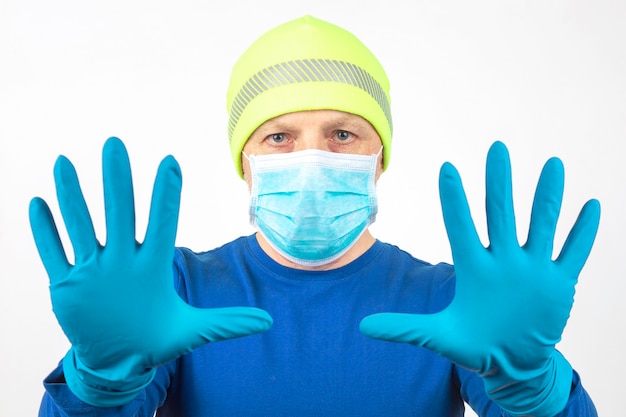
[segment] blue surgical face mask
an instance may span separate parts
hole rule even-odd
[[[378,155],[361,155],[336,153],[317,150],[306,150],[295,152],[255,156],[246,156],[250,162],[252,181],[250,205],[250,221],[260,232],[274,249],[288,260],[304,266],[320,266],[334,261],[347,252],[375,219],[377,211],[375,181]]]

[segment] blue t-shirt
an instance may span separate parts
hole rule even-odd
[[[107,408],[90,407],[76,398],[64,383],[61,368],[56,369],[45,381],[47,391],[42,402],[40,416],[151,416],[158,407],[158,416],[208,417],[213,416],[328,416],[461,417],[464,413],[464,404],[468,402],[480,416],[492,417],[506,415],[486,396],[481,379],[476,375],[423,348],[370,339],[360,334],[359,323],[365,316],[380,312],[433,313],[445,308],[454,296],[454,270],[450,264],[432,265],[419,260],[394,246],[377,241],[365,254],[346,266],[329,271],[304,271],[281,266],[266,255],[253,237],[248,235],[209,252],[196,253],[184,248],[177,248],[174,265],[175,284],[179,295],[192,306],[204,308],[235,306],[254,306],[266,310],[274,320],[272,328],[265,333],[205,345],[171,363],[161,366],[151,384],[131,403],[123,407]],[[595,408],[575,375],[574,388],[563,416],[596,416]]]

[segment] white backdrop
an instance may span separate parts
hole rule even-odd
[[[451,261],[438,201],[437,178],[441,162],[451,161],[460,169],[478,225],[484,234],[484,162],[488,147],[495,139],[505,141],[511,152],[520,237],[524,240],[534,188],[542,163],[552,155],[561,156],[566,166],[566,192],[558,239],[559,247],[584,201],[595,196],[603,206],[601,228],[592,254],[581,276],[572,314],[560,348],[579,371],[602,416],[622,415],[622,381],[626,366],[620,354],[626,308],[620,297],[625,289],[622,266],[625,226],[626,44],[626,3],[617,0],[559,1],[371,1],[365,0],[267,1],[82,1],[0,0],[0,338],[0,416],[35,415],[43,390],[41,382],[69,347],[52,314],[45,275],[32,241],[27,216],[28,200],[38,194],[49,201],[58,217],[51,169],[58,154],[65,154],[75,163],[100,237],[104,238],[100,170],[100,150],[107,136],[121,136],[129,150],[135,176],[139,231],[144,229],[155,167],[165,154],[174,154],[183,168],[184,182],[178,245],[207,250],[253,230],[247,224],[247,189],[232,168],[226,142],[225,90],[231,65],[249,43],[272,26],[307,13],[343,25],[365,41],[386,66],[391,80],[395,130],[391,167],[379,181],[380,215],[372,230],[379,239],[394,243],[429,262]]]

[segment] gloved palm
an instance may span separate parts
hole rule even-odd
[[[563,166],[557,158],[550,159],[544,167],[535,194],[528,238],[525,246],[518,245],[513,209],[510,162],[505,146],[497,141],[491,148],[487,159],[486,184],[487,188],[486,205],[489,245],[486,249],[481,243],[470,214],[468,205],[458,173],[451,164],[443,164],[440,177],[440,191],[443,214],[454,260],[456,279],[455,296],[449,306],[439,313],[424,315],[385,313],[369,316],[362,321],[361,328],[364,334],[374,338],[423,346],[438,353],[456,363],[479,373],[483,376],[488,394],[510,412],[523,414],[552,415],[563,407],[571,384],[571,367],[554,348],[560,339],[571,309],[577,278],[590,252],[599,222],[599,203],[593,199],[585,205],[556,260],[552,259],[554,236],[563,193]]]
[[[37,247],[50,279],[50,290],[54,313],[73,347],[64,360],[65,377],[70,387],[84,401],[101,406],[117,405],[130,401],[138,390],[150,382],[155,368],[205,343],[242,336],[263,331],[270,327],[271,319],[267,313],[259,309],[243,307],[212,309],[193,308],[180,299],[173,286],[173,260],[181,187],[181,177],[178,165],[172,156],[165,158],[159,167],[155,183],[148,227],[143,244],[139,244],[135,238],[134,197],[128,157],[121,140],[112,138],[105,145],[103,152],[103,175],[107,233],[105,247],[99,244],[73,167],[67,158],[60,157],[55,166],[55,177],[59,204],[74,251],[74,266],[68,262],[53,219],[45,202],[38,198],[32,200],[30,210],[31,226]]]

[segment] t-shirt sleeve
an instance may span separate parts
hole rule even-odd
[[[487,396],[482,379],[475,373],[457,366],[461,394],[464,400],[480,417],[504,417],[510,415],[503,411],[500,407]],[[597,411],[592,400],[582,384],[578,373],[574,371],[572,388],[569,399],[563,411],[555,417],[598,417]]]
[[[95,407],[84,402],[74,395],[65,382],[61,364],[43,381],[45,390],[39,410],[39,417],[75,417],[79,416],[104,417],[110,416],[123,417],[152,417],[155,411],[165,400],[172,373],[175,365],[171,363],[159,367],[153,380],[135,399],[126,405],[115,407]]]

